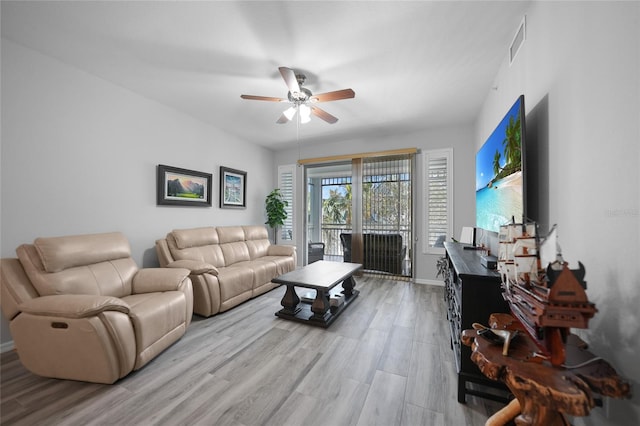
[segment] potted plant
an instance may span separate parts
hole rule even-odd
[[[277,228],[285,223],[283,222],[287,217],[287,213],[284,207],[288,206],[288,202],[284,200],[279,188],[276,188],[267,195],[265,202],[267,218],[266,224],[273,229],[274,239],[274,244],[277,244]]]

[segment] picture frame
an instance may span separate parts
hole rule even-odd
[[[245,171],[238,170],[220,166],[220,208],[246,208],[246,197],[247,175]]]
[[[157,165],[157,205],[191,206],[206,207],[212,207],[212,174],[170,166],[164,165]]]

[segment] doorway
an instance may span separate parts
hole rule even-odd
[[[366,273],[396,278],[411,278],[413,273],[412,263],[413,247],[413,177],[414,155],[394,155],[381,157],[361,158],[325,163],[305,165],[304,174],[306,185],[306,237],[305,245],[308,250],[307,257],[309,261],[318,259],[317,250],[322,247],[324,260],[345,261],[361,263]]]

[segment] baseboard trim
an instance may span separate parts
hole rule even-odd
[[[444,282],[439,280],[430,280],[420,279],[416,279],[413,281],[417,284],[432,285],[444,287]]]
[[[14,343],[13,341],[10,341],[0,344],[0,353],[3,353],[8,352],[14,349]]]

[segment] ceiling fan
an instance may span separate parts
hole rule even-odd
[[[295,115],[297,111],[300,118],[300,123],[306,123],[310,121],[310,113],[331,124],[337,122],[338,118],[332,115],[315,105],[316,103],[323,102],[354,98],[355,92],[351,89],[346,89],[314,95],[310,90],[302,86],[306,79],[305,74],[296,74],[294,70],[286,67],[279,67],[279,70],[289,91],[286,98],[271,97],[250,95],[241,95],[242,99],[267,101],[276,102],[288,102],[294,104],[282,113],[281,117],[275,122],[282,124],[289,122]]]

